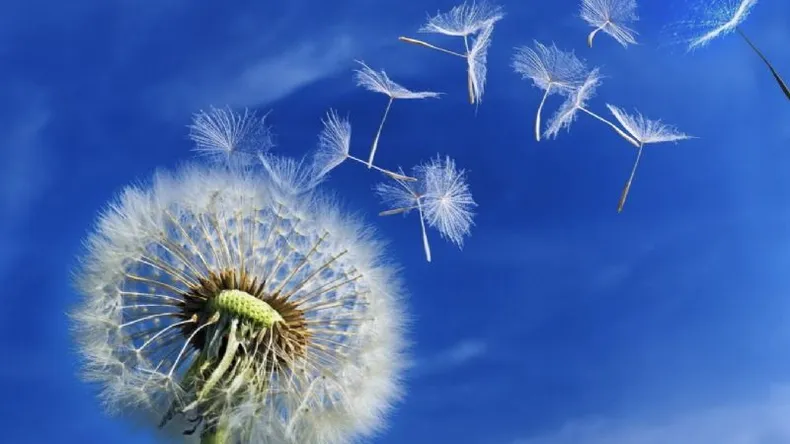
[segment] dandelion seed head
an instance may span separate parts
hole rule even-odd
[[[194,151],[213,162],[234,167],[244,167],[253,164],[258,153],[269,151],[274,145],[271,129],[266,123],[266,115],[259,117],[256,112],[246,109],[242,112],[235,112],[230,107],[220,108],[211,107],[208,111],[200,111],[194,115],[192,124],[188,126],[189,130],[189,137],[195,144]]]
[[[558,134],[563,128],[569,131],[571,125],[575,120],[579,110],[586,107],[589,100],[594,97],[597,89],[602,84],[602,77],[598,68],[595,68],[588,73],[584,82],[568,96],[549,121],[547,129],[545,132],[545,138],[556,138]]]
[[[639,142],[643,144],[671,142],[675,142],[692,138],[693,137],[679,131],[675,127],[665,124],[659,120],[653,120],[645,118],[639,111],[635,111],[635,114],[629,114],[620,108],[607,103],[607,107],[621,126]]]
[[[322,120],[323,127],[319,137],[318,148],[314,154],[313,163],[313,171],[314,177],[319,178],[325,177],[329,172],[344,162],[348,157],[350,148],[351,136],[351,124],[349,118],[341,118],[334,109],[330,109],[327,113],[326,118]]]
[[[512,62],[512,68],[524,78],[529,78],[538,89],[565,94],[572,92],[583,84],[587,70],[585,64],[577,57],[573,51],[561,51],[553,42],[550,46],[546,46],[537,41],[534,41],[535,50],[527,46],[517,47]]]
[[[635,36],[637,33],[630,26],[639,19],[636,12],[637,5],[635,0],[582,0],[581,7],[581,17],[591,26],[604,32],[612,37],[625,48],[629,44],[636,44]]]
[[[429,16],[426,24],[419,29],[419,32],[428,33],[437,33],[452,36],[460,36],[465,37],[475,33],[490,25],[502,19],[505,15],[502,6],[494,5],[483,0],[479,2],[465,2],[462,4],[454,7],[449,11],[444,13],[440,12],[433,16]]]
[[[73,329],[82,355],[83,376],[99,385],[108,412],[137,412],[166,427],[175,424],[183,428],[187,418],[199,417],[204,427],[213,427],[223,418],[234,442],[340,443],[371,434],[383,427],[383,419],[400,394],[400,378],[405,364],[403,330],[405,314],[398,277],[381,255],[382,246],[368,229],[343,213],[335,202],[316,193],[288,190],[289,184],[301,183],[297,161],[267,159],[269,166],[259,172],[188,166],[174,173],[158,172],[149,186],[130,186],[103,212],[88,239],[77,282],[84,299],[72,314]]]
[[[686,27],[688,32],[695,35],[686,40],[689,51],[703,47],[715,39],[735,31],[746,19],[758,0],[705,0],[693,8],[694,19],[685,21],[682,26]]]
[[[441,235],[456,244],[459,248],[463,246],[464,237],[468,235],[473,224],[474,209],[477,205],[472,196],[467,183],[465,171],[456,168],[455,161],[448,157],[442,158],[437,156],[425,164],[421,165],[417,168],[418,174],[424,181],[425,190],[421,200],[426,220],[430,226],[437,229]]]
[[[361,65],[361,69],[355,70],[354,78],[358,86],[362,87],[370,91],[380,93],[388,96],[394,99],[414,99],[439,98],[442,93],[427,91],[412,91],[392,81],[388,76],[384,70],[376,71],[371,68],[362,61],[356,61]]]

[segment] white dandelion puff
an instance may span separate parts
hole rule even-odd
[[[483,1],[477,2],[473,1],[470,3],[465,2],[462,4],[454,7],[449,11],[444,13],[440,12],[433,16],[429,16],[427,22],[417,31],[423,33],[436,33],[450,36],[467,37],[479,31],[491,23],[501,20],[505,15],[502,7]]]
[[[740,25],[744,22],[750,13],[753,7],[757,4],[757,0],[718,0],[714,2],[706,1],[698,10],[704,15],[696,21],[694,28],[706,30],[701,34],[691,39],[688,43],[688,49],[693,50],[706,45],[716,38],[724,36],[737,30]]]
[[[407,214],[413,210],[417,210],[420,220],[424,250],[428,263],[432,260],[430,245],[428,240],[426,224],[438,230],[443,238],[447,238],[461,248],[465,237],[469,235],[473,221],[474,214],[473,210],[477,205],[472,196],[467,183],[465,171],[456,169],[455,162],[450,158],[435,157],[428,162],[414,167],[414,176],[419,180],[415,182],[407,182],[395,179],[393,183],[378,183],[374,189],[382,201],[389,209],[379,213],[383,216],[399,214]]]
[[[332,444],[353,441],[377,432],[400,393],[405,347],[403,336],[405,310],[398,278],[382,256],[383,245],[373,238],[370,231],[338,210],[336,203],[313,192],[294,192],[286,189],[289,183],[302,183],[294,163],[269,160],[268,169],[232,171],[224,168],[186,167],[175,173],[158,173],[149,187],[128,187],[101,215],[89,239],[76,281],[84,299],[72,314],[73,329],[82,355],[83,375],[98,384],[108,411],[143,414],[162,426],[194,424],[204,443],[259,442]],[[264,173],[277,169],[279,178]]]
[[[357,85],[371,91],[386,95],[390,98],[389,99],[373,142],[367,163],[369,168],[372,168],[374,159],[377,149],[380,136],[385,122],[392,104],[395,99],[415,99],[436,98],[440,97],[441,93],[426,91],[412,91],[390,80],[385,71],[382,70],[378,72],[372,69],[362,61],[356,61],[363,67],[355,72],[355,78]]]
[[[459,248],[463,246],[463,237],[468,236],[472,225],[474,214],[473,210],[477,205],[472,196],[467,183],[465,171],[456,169],[455,161],[448,157],[437,157],[420,166],[420,176],[425,180],[425,192],[421,199],[424,209],[424,214],[430,226],[436,228],[442,235],[456,244]]]
[[[587,40],[589,48],[593,46],[593,40],[597,33],[602,31],[608,34],[625,47],[629,44],[636,44],[635,36],[637,33],[630,26],[639,19],[636,13],[637,4],[635,0],[582,0],[581,7],[581,17],[591,26],[595,28],[588,36]]]
[[[625,204],[633,180],[642,155],[644,145],[657,143],[672,142],[694,138],[679,131],[675,128],[665,124],[659,120],[652,120],[645,118],[642,114],[637,111],[635,115],[630,115],[621,109],[608,103],[607,106],[616,119],[633,137],[638,143],[638,149],[637,156],[633,165],[631,173],[623,189],[618,205],[618,212],[621,212]]]
[[[351,134],[351,124],[349,118],[341,118],[333,108],[327,112],[326,118],[322,120],[323,128],[319,136],[318,147],[314,155],[312,168],[314,177],[319,180],[323,178],[332,170],[348,159],[366,165],[369,163],[350,154]],[[382,173],[397,179],[409,181],[415,181],[416,179],[384,169],[372,164],[372,168]]]
[[[200,111],[194,115],[192,124],[188,126],[189,130],[189,137],[195,144],[194,151],[212,161],[232,166],[246,166],[253,162],[258,153],[270,150],[274,145],[270,127],[266,124],[265,120],[268,114],[260,117],[256,113],[245,108],[243,113],[237,113],[229,107],[221,108],[211,107],[209,111]]]
[[[635,146],[639,146],[638,142],[631,137],[613,123],[588,109],[587,103],[595,94],[597,89],[602,83],[601,76],[598,68],[595,68],[587,74],[585,81],[571,93],[549,121],[547,129],[544,135],[548,138],[556,138],[560,130],[565,129],[569,131],[571,125],[575,120],[579,110],[606,124],[626,140]]]
[[[436,33],[463,38],[465,52],[461,53],[437,46],[422,40],[401,36],[400,41],[425,47],[462,58],[467,62],[467,83],[469,100],[471,104],[479,104],[485,87],[487,66],[486,67],[487,52],[490,45],[494,25],[505,16],[503,9],[499,6],[484,2],[473,2],[469,3],[465,2],[444,13],[438,13],[434,16],[429,16],[427,23],[420,28],[417,32],[430,33]],[[469,38],[477,34],[470,44]]]
[[[700,34],[696,35],[688,41],[688,50],[692,51],[705,46],[715,39],[729,34],[736,31],[768,68],[777,84],[787,99],[790,100],[790,89],[773,65],[763,53],[746,34],[740,26],[748,17],[753,7],[757,4],[757,0],[719,0],[712,4],[707,0],[697,8],[697,12],[703,17],[683,24],[684,26],[688,25],[695,30],[700,30]]]
[[[544,91],[543,95],[537,110],[535,122],[535,136],[537,141],[541,141],[541,116],[543,107],[548,96],[554,93],[568,95],[583,85],[587,72],[586,65],[572,52],[562,51],[553,43],[548,47],[534,40],[535,49],[525,46],[515,48],[512,64],[514,71],[522,75],[524,79],[531,79],[534,86]]]

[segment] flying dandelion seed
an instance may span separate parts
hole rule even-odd
[[[777,84],[789,101],[790,99],[790,89],[771,63],[740,27],[749,15],[753,7],[757,4],[757,0],[718,0],[714,2],[707,0],[695,8],[695,12],[701,15],[700,19],[684,22],[683,25],[695,30],[700,30],[700,34],[688,40],[688,50],[692,51],[705,46],[715,39],[729,34],[736,31],[769,69]]]
[[[335,110],[331,109],[327,113],[326,118],[322,120],[323,128],[319,136],[319,143],[313,159],[313,175],[319,180],[324,177],[332,170],[348,159],[367,165],[369,163],[350,154],[351,132],[351,124],[348,118],[340,118]],[[417,179],[396,173],[371,164],[372,168],[393,178],[406,181],[416,181]]]
[[[585,64],[572,52],[560,51],[553,42],[550,48],[534,40],[535,49],[524,46],[515,48],[512,64],[514,71],[522,75],[522,79],[532,79],[533,85],[545,91],[538,107],[535,122],[535,136],[537,141],[541,141],[541,116],[543,107],[548,96],[552,94],[559,94],[566,95],[570,94],[583,85],[587,71]]]
[[[595,94],[597,89],[602,83],[601,77],[598,67],[588,73],[583,83],[571,93],[549,121],[547,129],[545,132],[545,137],[550,138],[556,138],[560,130],[564,128],[569,131],[572,124],[575,120],[579,110],[593,117],[599,121],[606,124],[627,141],[635,146],[639,146],[638,142],[631,137],[616,125],[612,122],[591,111],[587,107],[587,103]]]
[[[408,37],[399,37],[400,41],[425,47],[465,59],[467,63],[467,79],[469,100],[471,104],[479,104],[482,97],[486,79],[486,68],[487,51],[490,44],[494,25],[505,16],[501,7],[483,1],[478,3],[474,2],[461,4],[444,13],[438,13],[434,16],[429,16],[426,24],[421,27],[417,32],[426,33],[435,33],[463,38],[465,51],[461,53],[437,46],[424,41]],[[476,34],[476,38],[470,43],[469,38]]]
[[[415,209],[419,213],[423,244],[427,262],[431,262],[431,251],[425,223],[439,231],[440,235],[462,248],[464,238],[469,235],[473,222],[474,214],[473,210],[477,205],[472,196],[467,183],[465,171],[457,169],[454,160],[448,157],[442,158],[438,156],[425,163],[414,167],[414,176],[418,178],[418,182],[410,182],[394,179],[395,184],[389,183],[378,183],[374,189],[381,199],[390,209],[379,213],[383,216],[408,213]]]
[[[581,17],[591,26],[595,29],[588,35],[587,42],[589,47],[593,47],[593,41],[597,33],[601,31],[611,36],[625,48],[629,44],[636,44],[635,36],[637,33],[630,27],[632,23],[638,21],[638,17],[636,13],[637,4],[635,0],[582,0],[581,7]]]
[[[642,114],[637,111],[635,115],[630,115],[621,109],[607,103],[607,106],[616,119],[633,137],[638,143],[638,149],[637,156],[633,165],[631,173],[623,189],[618,205],[618,213],[622,211],[643,152],[644,145],[657,143],[674,142],[694,138],[685,134],[673,127],[665,124],[658,120],[652,120],[645,118]]]
[[[485,88],[487,73],[487,53],[490,46],[493,29],[493,22],[489,22],[486,26],[476,34],[473,40],[471,48],[468,53],[467,60],[469,100],[471,104],[480,105]]]
[[[387,95],[389,99],[373,142],[367,164],[369,169],[373,167],[373,162],[377,149],[382,130],[392,104],[395,99],[417,99],[436,98],[440,97],[441,93],[426,91],[415,92],[405,88],[389,79],[384,70],[377,72],[368,67],[363,61],[356,61],[363,67],[355,72],[355,78],[357,85],[371,91]]]
[[[199,155],[207,157],[210,161],[231,166],[248,166],[253,163],[258,153],[270,150],[274,145],[270,127],[265,122],[267,115],[260,117],[256,113],[245,108],[243,113],[234,112],[230,107],[220,108],[211,107],[209,111],[200,111],[194,115],[192,124],[188,126],[189,130],[189,137],[196,145],[193,150]]]
[[[128,187],[103,213],[87,242],[87,250],[76,278],[84,299],[72,315],[73,327],[83,359],[83,376],[101,386],[101,398],[110,412],[139,413],[166,428],[178,427],[187,435],[199,431],[203,443],[269,442],[286,443],[343,443],[371,435],[383,426],[384,418],[400,394],[400,378],[405,365],[403,329],[405,313],[397,276],[381,255],[383,247],[367,229],[341,212],[336,203],[312,191],[289,189],[304,178],[299,162],[267,158],[264,170],[235,170],[189,166],[174,173],[157,173],[150,187]]]

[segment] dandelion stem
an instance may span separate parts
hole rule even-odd
[[[587,42],[589,47],[592,48],[593,46],[593,40],[597,33],[604,29],[606,25],[610,24],[607,20],[604,24],[599,27],[595,29],[588,35]]]
[[[580,107],[579,109],[584,112],[604,123],[608,125],[612,128],[621,136],[636,147],[640,148],[641,144],[632,137],[627,134],[621,129],[616,125],[610,121],[586,109],[587,108]]]
[[[379,213],[379,216],[387,216],[399,214],[407,212],[411,210],[416,209],[419,207],[417,206],[412,206],[410,207],[405,207],[399,208],[383,211]]]
[[[371,165],[371,168],[376,170],[397,180],[409,181],[411,182],[419,180],[413,177],[412,177],[399,174],[392,171],[381,168],[375,165]],[[368,165],[368,162],[353,156],[347,155],[348,159],[364,164]]]
[[[790,89],[787,85],[779,75],[772,65],[759,49],[753,43],[739,27],[735,27],[737,31],[746,42],[755,52],[767,66],[771,72],[777,83],[782,90],[786,97],[790,100]]]
[[[640,144],[636,159],[632,168],[632,170],[628,180],[625,185],[620,198],[617,209],[618,213],[622,212],[624,206],[633,180],[643,151],[643,144]]]
[[[201,435],[201,444],[227,444],[229,440],[230,436],[227,425],[224,423],[227,422],[223,419],[220,424],[205,429]]]
[[[432,49],[462,58],[466,58],[467,56],[459,53],[436,46],[423,41],[407,37],[400,36],[398,40],[408,43],[426,47]]]
[[[368,161],[368,168],[372,168],[374,159],[378,144],[381,133],[389,111],[394,100],[394,97],[390,96],[375,137],[372,146]]]
[[[419,214],[421,226],[423,242],[427,261],[431,263],[431,253],[429,244],[427,236],[426,228],[424,220],[424,217],[420,201],[417,199],[417,207]]]
[[[543,107],[552,87],[552,83],[549,83],[544,94],[537,110],[535,125],[535,132],[536,140],[539,141],[541,140],[541,132],[540,128],[541,124],[541,115]]]

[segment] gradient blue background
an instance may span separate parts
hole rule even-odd
[[[408,87],[446,92],[443,99],[394,103],[376,158],[383,167],[410,166],[437,153],[452,155],[468,171],[471,189],[480,206],[471,238],[461,252],[432,232],[434,263],[423,260],[417,218],[375,218],[380,207],[370,188],[380,177],[355,164],[342,165],[327,184],[364,212],[394,246],[390,254],[403,264],[413,312],[416,368],[409,374],[409,393],[376,443],[565,444],[778,444],[790,442],[790,108],[764,67],[738,36],[729,36],[692,55],[669,43],[661,29],[685,15],[683,2],[644,1],[640,8],[639,45],[624,49],[606,35],[598,35],[594,49],[584,46],[588,27],[578,16],[578,1],[502,1],[508,16],[496,26],[489,61],[488,87],[477,113],[466,101],[464,62],[395,40],[398,35],[413,35],[428,13],[451,8],[455,1],[351,1],[227,2],[95,0],[5,0],[0,5],[0,271],[3,285],[0,319],[0,430],[6,443],[150,443],[153,435],[101,413],[92,388],[79,382],[65,313],[78,298],[70,286],[70,269],[98,210],[128,182],[147,179],[156,167],[172,167],[192,156],[186,134],[192,113],[213,104],[269,110],[280,153],[299,156],[314,148],[322,116],[330,106],[350,115],[354,127],[352,153],[364,158],[387,99],[355,87],[351,77],[356,57]],[[608,102],[664,120],[701,139],[648,147],[624,213],[616,214],[616,204],[636,152],[608,128],[584,115],[555,141],[534,142],[531,123],[541,94],[509,67],[513,47],[534,39],[572,49],[608,76],[590,106],[605,116]],[[762,0],[743,27],[786,76],[790,76],[790,2]],[[546,119],[561,101],[556,95],[547,103]]]

